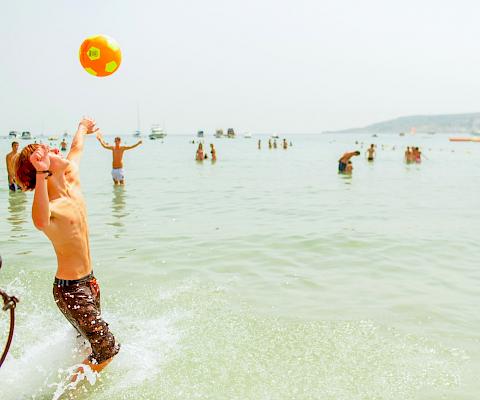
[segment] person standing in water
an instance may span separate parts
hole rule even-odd
[[[210,150],[211,156],[211,161],[214,162],[217,160],[216,154],[216,150],[213,143],[210,144],[211,152]]]
[[[121,137],[114,137],[115,145],[113,146],[108,145],[104,140],[100,132],[97,133],[97,138],[100,143],[104,148],[112,151],[113,160],[112,163],[112,170],[111,174],[115,185],[125,185],[125,176],[123,168],[123,157],[124,151],[132,149],[142,144],[142,140],[139,140],[135,145],[129,146],[121,146]]]
[[[66,138],[62,139],[61,144],[60,142],[61,150],[62,151],[67,151],[67,143],[65,139]]]
[[[270,149],[272,149],[272,142],[270,138],[268,141],[269,150]]]
[[[344,153],[340,159],[339,158],[338,171],[340,173],[344,173],[346,170],[348,163],[353,156],[358,156],[360,155],[360,151],[353,151],[355,152],[350,152]],[[353,166],[350,168],[353,169]]]
[[[287,150],[286,149],[288,148],[288,144],[286,140],[287,139],[283,139],[283,149]]]
[[[9,190],[14,192],[19,189],[19,188],[15,181],[15,177],[14,168],[15,160],[18,154],[18,150],[19,144],[18,142],[14,141],[11,145],[12,150],[6,156],[6,163],[8,183]]]
[[[202,143],[199,143],[197,148],[195,160],[198,161],[203,161],[204,159],[204,154],[203,147]]]
[[[257,145],[259,150],[261,149],[261,141],[259,138],[258,143]]]
[[[53,245],[57,258],[57,268],[53,288],[53,296],[58,307],[64,316],[91,345],[91,354],[82,362],[94,371],[99,372],[110,363],[112,359],[119,351],[120,347],[101,315],[100,298],[100,288],[93,274],[90,250],[86,204],[81,190],[79,167],[84,148],[84,135],[96,133],[97,129],[94,120],[84,117],[80,122],[67,157],[63,157],[58,149],[39,144],[31,144],[24,147],[16,159],[15,172],[17,183],[26,191],[34,191],[32,210],[32,218],[34,226],[45,234]],[[72,382],[77,379],[79,373],[84,371],[82,366],[73,377]]]
[[[367,157],[367,160],[371,162],[374,161],[376,155],[375,146],[374,144],[370,144],[372,145],[367,149],[366,153]]]

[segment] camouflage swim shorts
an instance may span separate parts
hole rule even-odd
[[[100,287],[92,273],[85,277],[77,280],[66,280],[55,278],[53,289],[53,296],[58,307],[67,319],[90,344],[92,349],[92,353],[89,357],[89,361],[99,364],[109,359],[118,353],[120,349],[119,345],[115,343],[115,338],[108,328],[108,324],[101,318],[100,297]]]

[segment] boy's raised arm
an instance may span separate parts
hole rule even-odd
[[[90,118],[84,117],[80,122],[77,130],[73,138],[69,154],[67,155],[67,159],[74,162],[79,165],[81,157],[83,152],[84,146],[84,135],[93,133],[98,131],[98,128],[96,128],[94,120]]]

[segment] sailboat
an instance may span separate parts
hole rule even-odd
[[[136,129],[134,134],[132,135],[135,137],[141,137],[142,135],[140,127],[140,117],[139,106],[137,102],[137,129]]]

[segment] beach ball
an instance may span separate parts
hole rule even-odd
[[[105,35],[95,35],[84,40],[79,49],[79,59],[81,64],[86,71],[91,74],[98,77],[104,77],[113,74],[120,66],[122,57],[120,48],[117,42],[112,38]]]

